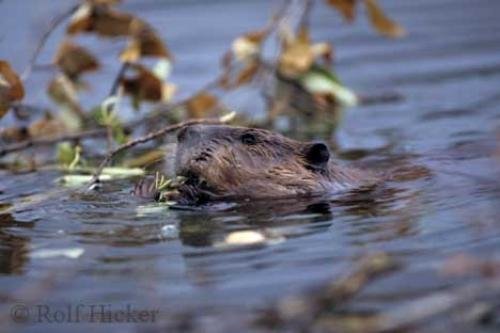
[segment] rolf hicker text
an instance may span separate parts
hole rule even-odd
[[[159,314],[159,309],[151,309],[137,308],[130,304],[119,305],[113,304],[92,304],[78,303],[76,304],[69,304],[58,306],[46,304],[37,304],[28,306],[24,304],[16,304],[11,307],[11,318],[14,322],[21,323],[47,323],[51,324],[64,323],[155,323]]]

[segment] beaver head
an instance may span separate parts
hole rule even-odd
[[[269,131],[261,129],[215,125],[190,125],[179,130],[176,157],[176,173],[187,178],[186,182],[180,189],[181,196],[190,201],[202,201],[218,198],[236,197],[243,198],[271,198],[322,194],[350,188],[360,183],[361,177],[357,171],[350,171],[333,162],[327,145],[319,142],[299,142]]]

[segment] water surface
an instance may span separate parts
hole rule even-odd
[[[464,280],[444,277],[438,272],[444,261],[454,254],[463,252],[483,258],[500,260],[499,202],[500,197],[499,132],[500,106],[500,3],[492,1],[404,1],[388,0],[379,2],[410,32],[407,38],[393,42],[376,37],[363,17],[353,26],[343,25],[338,15],[320,6],[314,12],[313,37],[331,41],[336,45],[337,69],[347,86],[364,93],[397,92],[404,99],[390,103],[361,106],[348,110],[337,137],[341,156],[378,170],[416,166],[429,171],[414,180],[388,182],[385,190],[366,200],[330,204],[277,202],[273,205],[242,207],[219,212],[162,210],[142,213],[137,206],[143,205],[129,195],[133,181],[120,181],[106,185],[101,193],[84,194],[56,186],[57,172],[41,172],[18,175],[0,171],[0,206],[3,211],[14,204],[17,208],[0,215],[0,317],[6,330],[47,331],[86,330],[90,327],[100,331],[139,331],[139,324],[14,324],[8,314],[14,304],[47,304],[58,310],[69,304],[109,304],[117,310],[131,304],[138,309],[159,309],[159,318],[150,328],[161,328],[223,331],[256,329],[250,322],[255,312],[288,295],[301,292],[340,276],[351,268],[356,258],[367,252],[384,251],[401,261],[402,268],[369,286],[348,305],[352,311],[388,311],[417,298],[460,285]],[[181,94],[188,95],[216,76],[219,58],[235,36],[265,24],[270,8],[268,1],[167,1],[127,1],[125,7],[143,17],[159,29],[177,59],[172,79],[181,87]],[[47,18],[65,9],[66,1],[0,1],[1,13],[12,13],[0,22],[0,58],[6,58],[21,71]],[[219,245],[230,232],[255,229],[272,239],[263,245],[227,248]],[[93,105],[106,95],[114,70],[110,68],[95,76],[95,84],[83,103]],[[27,84],[29,102],[49,105],[42,88],[50,73],[35,73]],[[103,61],[113,64],[120,47],[89,40],[85,41],[107,55]],[[236,96],[227,99],[243,113],[253,109],[254,97]],[[62,32],[57,30],[40,59],[48,61]],[[46,250],[76,249],[76,257],[46,255]],[[51,193],[50,199],[37,203],[37,195]],[[477,330],[481,327],[460,327],[464,330]]]

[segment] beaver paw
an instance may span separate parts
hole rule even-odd
[[[141,179],[135,186],[132,192],[137,197],[145,199],[159,201],[161,196],[161,193],[156,187],[155,177],[149,176]]]

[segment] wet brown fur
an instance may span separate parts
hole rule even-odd
[[[194,125],[183,128],[179,133],[176,161],[176,173],[188,177],[186,185],[180,190],[190,201],[200,196],[208,200],[220,197],[254,198],[258,199],[325,194],[371,186],[378,180],[368,173],[357,169],[342,166],[334,161],[332,157],[323,165],[317,165],[308,160],[307,153],[314,143],[300,142],[266,130],[250,128],[212,125]],[[252,137],[250,144],[243,139],[244,135]]]

